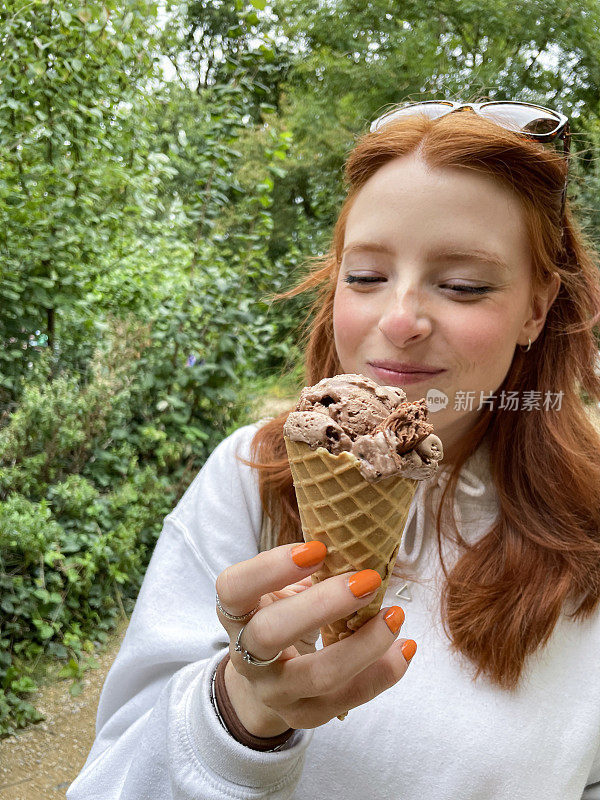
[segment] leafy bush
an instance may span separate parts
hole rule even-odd
[[[253,399],[262,375],[294,352],[281,341],[276,356],[268,344],[288,325],[296,325],[294,317],[271,319],[268,304],[249,291],[244,298],[234,277],[224,277],[219,260],[228,257],[222,252],[203,267],[202,274],[192,283],[184,281],[156,304],[143,324],[135,318],[111,319],[85,370],[52,375],[52,354],[42,355],[23,387],[20,403],[11,415],[6,413],[0,439],[0,736],[40,717],[28,698],[36,686],[36,667],[48,660],[67,662],[61,674],[75,678],[74,691],[94,649],[123,613],[131,610],[161,526],[161,522],[219,440],[253,415]]]
[[[37,380],[25,386],[20,405],[0,432],[0,662],[0,733],[6,734],[40,717],[26,697],[37,687],[33,678],[40,659],[68,659],[72,675],[84,654],[94,652],[94,642],[102,642],[124,608],[132,607],[163,517],[175,501],[175,491],[167,474],[151,462],[140,466],[134,447],[126,440],[134,417],[131,389],[135,374],[130,371],[132,352],[122,335],[113,335],[106,350],[97,350],[89,374],[84,380],[63,374],[46,383],[44,364],[38,372]]]

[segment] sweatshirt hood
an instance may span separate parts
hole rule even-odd
[[[472,544],[487,532],[497,517],[498,507],[498,500],[491,474],[489,444],[484,440],[475,452],[463,465],[456,486],[454,502],[454,514],[459,531],[467,543]],[[403,565],[413,565],[420,557],[424,543],[429,538],[436,538],[434,518],[445,487],[450,477],[450,467],[441,467],[431,479],[420,481],[410,507],[397,559]]]

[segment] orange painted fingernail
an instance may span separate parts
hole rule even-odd
[[[405,615],[403,609],[397,606],[392,606],[383,617],[390,630],[395,635],[400,629],[405,619]]]
[[[291,555],[296,565],[302,568],[306,568],[314,566],[325,558],[327,552],[327,548],[325,544],[316,540],[299,545],[291,550]]]
[[[405,641],[401,649],[403,655],[408,664],[410,662],[417,650],[417,645],[415,641],[410,639]]]
[[[361,598],[373,592],[381,586],[381,576],[375,570],[367,569],[359,572],[351,576],[348,580],[349,587],[352,592],[357,598]]]

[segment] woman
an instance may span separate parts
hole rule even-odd
[[[448,398],[430,417],[445,448],[444,469],[416,492],[383,610],[353,636],[323,650],[313,650],[319,627],[367,604],[377,585],[361,572],[311,586],[310,577],[324,555],[322,546],[304,545],[281,432],[286,415],[239,429],[218,446],[165,525],[146,575],[124,644],[104,687],[98,714],[97,739],[67,798],[365,798],[561,798],[600,797],[600,715],[600,437],[588,417],[581,395],[600,400],[593,330],[600,317],[600,283],[592,252],[565,206],[567,163],[563,153],[543,143],[569,135],[566,117],[524,104],[438,104],[405,107],[383,117],[358,142],[347,162],[348,195],[335,228],[331,250],[294,292],[320,286],[306,352],[306,384],[343,371],[363,373],[382,384],[403,386],[409,399]]]

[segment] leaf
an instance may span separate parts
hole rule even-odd
[[[123,56],[126,59],[131,57],[131,50],[130,46],[123,42],[117,41],[116,46]]]
[[[66,11],[60,8],[59,13],[60,17],[64,25],[68,27],[71,23],[72,22],[72,18],[71,14]]]
[[[38,629],[38,633],[42,639],[50,639],[54,635],[54,631],[52,627],[46,623],[40,623],[34,620]]]
[[[50,642],[47,649],[49,655],[53,655],[61,659],[66,658],[67,654],[67,649],[62,645],[55,642]]]
[[[30,677],[26,676],[22,676],[16,680],[11,682],[11,688],[13,692],[20,693],[33,693],[38,689],[37,685]]]
[[[14,612],[14,606],[12,602],[9,598],[3,598],[0,601],[0,606],[6,613],[11,614]]]
[[[76,697],[80,695],[83,690],[83,681],[75,681],[68,690],[72,697]]]
[[[79,664],[75,659],[71,658],[65,666],[59,671],[58,676],[60,678],[65,678],[74,677],[79,674]]]
[[[281,178],[285,178],[287,174],[285,170],[278,167],[274,165],[269,165],[269,170],[276,175]]]
[[[251,5],[255,8],[260,10],[264,10],[266,6],[266,0],[251,0]]]

